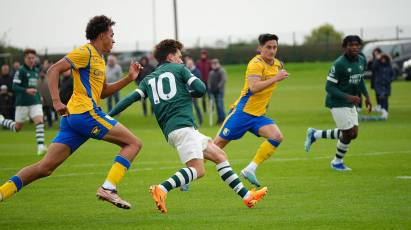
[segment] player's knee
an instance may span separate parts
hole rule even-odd
[[[133,150],[136,154],[141,150],[143,146],[143,142],[140,140],[136,138],[135,139],[131,144],[130,142],[130,145]]]
[[[284,138],[283,134],[281,133],[275,133],[271,138],[271,139],[276,140],[279,142],[282,142]]]

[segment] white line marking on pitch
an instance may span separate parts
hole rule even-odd
[[[411,180],[411,176],[397,176],[397,179],[406,179]]]
[[[167,164],[168,163],[177,163],[180,161],[147,161],[139,162],[135,162],[137,168],[129,170],[131,172],[147,171],[151,171],[155,169],[158,170],[165,170],[176,169],[176,166],[162,167],[155,168],[151,167],[141,167],[141,165],[160,165],[163,163]],[[273,158],[265,163],[269,163],[295,161],[302,161],[315,160],[328,159],[332,157],[332,155],[329,156],[313,157],[306,153],[306,157],[282,158]],[[383,155],[396,154],[407,153],[411,153],[411,150],[404,150],[400,151],[396,151],[374,152],[354,154],[350,155],[350,157],[372,156]],[[106,174],[106,171],[99,172],[77,173],[70,173],[53,175],[52,177],[66,177],[84,175],[95,175]],[[111,166],[108,164],[77,164],[68,166],[69,167],[77,168],[78,167],[96,167],[100,166],[109,167]],[[248,160],[249,159],[234,159],[230,161],[232,165],[236,165]],[[5,171],[18,170],[21,168],[0,168],[0,171]]]

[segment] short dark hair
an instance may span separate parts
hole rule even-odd
[[[378,47],[374,49],[373,52],[374,53],[375,52],[382,53],[382,52],[381,48]]]
[[[349,44],[348,43],[354,42],[358,42],[361,46],[363,43],[363,42],[361,38],[357,35],[350,35],[346,36],[343,40],[342,47],[346,48],[345,47]]]
[[[30,48],[26,48],[26,50],[25,48],[23,52],[24,56],[27,56],[28,54],[32,54],[36,55],[36,51],[35,50]]]
[[[96,16],[90,19],[90,20],[87,25],[86,30],[86,38],[90,40],[95,40],[100,34],[105,32],[109,30],[109,27],[114,25],[116,23],[115,22],[111,20],[111,19],[104,15],[99,15],[101,16]]]
[[[263,34],[259,35],[258,39],[259,43],[261,46],[265,45],[266,42],[272,40],[274,40],[278,42],[278,36],[274,34],[273,34],[265,33],[267,34]]]
[[[168,54],[173,53],[171,54],[175,54],[179,49],[181,51],[183,48],[183,44],[180,42],[176,40],[170,39],[165,39],[156,45],[153,52],[155,58],[159,63],[166,61]]]

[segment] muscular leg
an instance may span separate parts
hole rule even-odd
[[[121,147],[119,154],[115,157],[114,162],[102,187],[109,190],[116,190],[117,185],[124,176],[126,172],[130,166],[132,162],[142,147],[142,142],[120,123],[117,123],[102,139],[108,142],[113,143]]]
[[[216,145],[221,149],[223,149],[230,141],[231,140],[226,140],[222,138],[217,134],[217,135],[214,139],[213,141],[215,145]]]
[[[43,159],[36,163],[26,167],[22,169],[14,176],[7,182],[0,187],[0,192],[3,198],[4,199],[8,198],[18,191],[23,187],[40,178],[49,176],[52,172],[70,156],[71,150],[67,145],[59,143],[52,143],[49,148],[47,155]]]
[[[340,166],[343,162],[343,159],[347,151],[348,151],[350,142],[356,138],[358,134],[358,126],[354,126],[350,129],[346,130],[342,130],[342,134],[340,138],[337,143],[337,148],[335,157],[332,162],[333,169],[337,169],[339,164]],[[341,166],[341,169],[345,168],[347,168],[343,170],[351,170],[345,166]]]
[[[267,139],[261,144],[254,157],[252,161],[246,169],[255,172],[256,168],[263,162],[269,158],[274,152],[283,140],[283,135],[280,130],[278,126],[274,124],[269,124],[271,125],[266,125],[260,128],[259,131],[259,135]]]
[[[238,195],[242,198],[245,204],[249,207],[251,207],[266,194],[268,188],[264,188],[258,191],[249,191],[243,184],[238,176],[233,170],[230,164],[224,151],[216,145],[210,141],[204,153],[204,157],[209,160],[216,164],[216,168],[222,180]]]

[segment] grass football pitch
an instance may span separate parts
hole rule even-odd
[[[276,153],[258,169],[259,181],[269,188],[269,194],[254,208],[248,209],[237,195],[222,182],[211,162],[206,163],[207,172],[205,177],[191,184],[190,192],[171,191],[167,200],[168,214],[164,215],[158,212],[148,192],[149,185],[162,182],[182,167],[175,150],[167,144],[153,116],[143,117],[141,103],[136,103],[116,118],[144,141],[144,147],[118,188],[121,196],[133,205],[132,210],[122,210],[96,199],[95,192],[102,183],[119,148],[101,141],[90,140],[77,150],[51,177],[37,181],[23,189],[11,199],[0,203],[0,229],[199,229],[411,229],[411,82],[394,81],[390,106],[390,116],[388,121],[360,122],[359,138],[352,143],[345,159],[346,164],[354,170],[350,172],[331,171],[329,164],[335,153],[335,140],[320,140],[313,145],[310,153],[304,153],[303,146],[306,129],[311,126],[322,129],[334,128],[334,124],[329,110],[324,107],[325,82],[330,63],[302,63],[286,65],[291,77],[281,82],[273,95],[267,115],[275,120],[286,137]],[[37,161],[34,130],[33,125],[26,124],[23,131],[17,134],[0,129],[0,182],[2,183],[24,166]],[[251,160],[262,139],[247,133],[242,139],[232,142],[225,150],[234,169],[237,173]],[[226,66],[228,74],[225,101],[226,110],[238,96],[244,80],[245,65]],[[212,137],[216,134],[218,126],[209,127],[207,118],[200,131]],[[46,140],[49,144],[58,130],[56,123],[54,128],[46,130]],[[122,91],[123,97],[136,86],[131,85]],[[250,184],[244,181],[245,185],[250,188]]]

